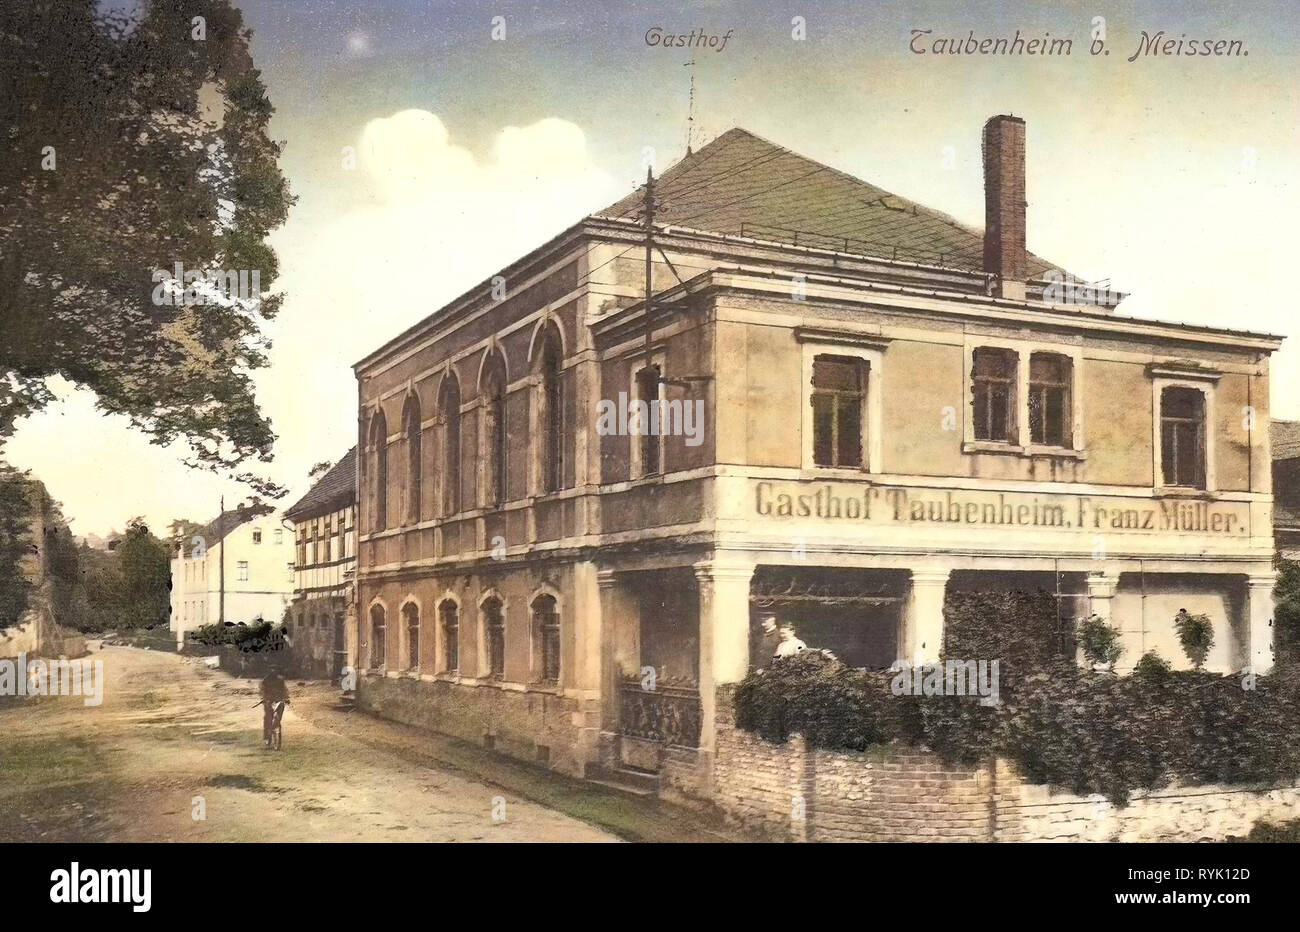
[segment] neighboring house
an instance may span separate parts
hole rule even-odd
[[[1273,420],[1271,426],[1274,497],[1273,521],[1277,552],[1284,559],[1300,562],[1300,422]]]
[[[260,620],[280,623],[293,592],[293,529],[268,507],[241,507],[225,512],[179,546],[171,562],[171,627],[179,646],[184,644],[186,633],[206,624],[222,621],[251,624]],[[220,570],[224,558],[225,576],[224,595]]]
[[[356,451],[354,447],[284,514],[295,524],[295,584],[289,619],[295,662],[300,675],[335,679],[340,675],[348,659],[347,631],[353,618],[356,552]]]
[[[1275,336],[1119,316],[1115,293],[1074,292],[1061,269],[1025,251],[1025,124],[1014,117],[995,117],[984,126],[986,228],[982,236],[947,217],[739,130],[728,131],[657,178],[651,307],[645,301],[645,225],[639,193],[583,220],[369,354],[355,366],[358,393],[360,705],[579,774],[596,765],[673,766],[675,779],[711,786],[717,692],[766,659],[754,651],[760,615],[773,614],[806,642],[868,667],[936,659],[943,643],[945,593],[957,589],[1043,588],[1058,594],[1063,633],[1088,612],[1110,618],[1121,630],[1127,667],[1149,649],[1187,667],[1172,621],[1180,608],[1210,615],[1216,630],[1209,670],[1270,669],[1273,563],[1268,437],[1242,409],[1268,424],[1269,356],[1282,342]],[[629,411],[654,402],[659,429],[639,432]]]

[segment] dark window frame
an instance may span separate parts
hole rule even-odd
[[[408,602],[402,607],[403,620],[407,633],[407,648],[408,670],[418,671],[420,667],[420,639],[421,615],[418,605],[412,602]]]
[[[646,403],[646,421],[639,425],[639,433],[636,441],[639,445],[639,477],[645,478],[665,474],[664,449],[662,432],[663,426],[650,404],[660,401],[660,388],[662,377],[662,370],[659,364],[653,363],[636,371],[635,377],[636,399]]]
[[[537,672],[539,681],[544,684],[559,685],[562,672],[561,653],[562,646],[561,631],[561,621],[558,601],[554,596],[545,593],[536,597],[531,604],[531,611],[537,655]]]
[[[451,674],[459,674],[459,607],[452,599],[446,599],[439,606],[439,622],[441,626],[443,635],[442,656],[444,672]]]
[[[1207,400],[1205,392],[1198,388],[1182,385],[1163,386],[1160,395],[1160,414],[1161,476],[1162,484],[1167,487],[1206,490],[1208,475]],[[1195,411],[1192,415],[1170,414],[1171,398],[1194,399]],[[1191,451],[1186,450],[1190,440]]]
[[[563,386],[563,362],[561,345],[558,336],[550,329],[543,341],[538,363],[540,373],[539,400],[540,414],[538,427],[541,432],[541,492],[546,493],[558,492],[564,488],[564,468],[565,416]]]
[[[812,441],[813,463],[817,468],[862,469],[867,466],[867,411],[870,380],[870,361],[861,357],[831,353],[819,353],[813,356],[809,402],[813,411],[812,423],[813,435]],[[818,384],[819,364],[845,367],[853,369],[857,385],[854,390]],[[853,455],[842,448],[845,414],[851,416],[856,409],[857,451]],[[830,436],[826,437],[819,416],[819,403],[829,403],[829,422]]]
[[[503,602],[495,597],[489,597],[481,603],[480,610],[483,614],[483,626],[487,651],[487,665],[489,677],[496,680],[504,679],[505,667],[505,623]]]
[[[993,346],[980,346],[973,349],[971,369],[973,437],[976,441],[984,442],[1014,444],[1018,443],[1019,422],[1017,416],[1019,368],[1019,355],[1015,349]],[[1004,362],[1008,371],[997,373],[980,372],[983,359],[998,359]],[[1002,405],[997,405],[997,394],[1000,388],[1006,394]],[[1002,416],[1001,432],[997,431],[999,406]]]
[[[1030,360],[1028,411],[1031,443],[1067,449],[1073,449],[1073,390],[1074,360],[1066,354],[1044,351],[1031,353]],[[1035,361],[1049,361],[1059,367],[1056,378],[1035,375]]]
[[[407,448],[407,485],[408,497],[406,518],[412,522],[419,522],[421,514],[422,478],[422,448],[423,444],[420,407],[418,398],[413,394],[407,398],[404,408],[404,422],[403,426]]]
[[[386,661],[386,612],[383,606],[377,604],[371,606],[369,613],[371,634],[370,641],[370,669],[383,669]]]

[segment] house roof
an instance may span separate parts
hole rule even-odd
[[[221,513],[219,517],[208,523],[200,532],[209,547],[226,536],[242,525],[274,511],[273,506],[264,504],[256,505],[241,505],[233,509],[229,509]]]
[[[1270,425],[1270,438],[1273,460],[1285,460],[1300,457],[1300,421],[1289,421],[1273,419]]]
[[[745,130],[735,127],[670,167],[656,181],[658,223],[815,248],[829,249],[979,272],[983,270],[983,235],[945,214],[930,209],[765,140]],[[643,190],[635,191],[595,216],[633,218],[643,208]],[[1031,254],[1027,255],[1029,276],[1036,278],[1057,266]]]
[[[295,520],[311,517],[344,507],[355,501],[356,471],[356,447],[354,446],[309,489],[307,493],[286,511],[286,517]]]

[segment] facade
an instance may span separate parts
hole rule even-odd
[[[293,528],[268,508],[241,507],[224,512],[193,538],[179,547],[171,562],[171,629],[180,647],[184,645],[187,632],[222,619],[221,563],[224,550],[224,621],[251,624],[260,620],[280,623],[294,587]]]
[[[1274,530],[1278,555],[1283,559],[1300,562],[1300,422],[1275,420],[1271,424],[1274,495]]]
[[[646,305],[643,191],[587,218],[359,361],[358,665],[363,706],[579,774],[619,765],[692,774],[699,786],[711,785],[718,689],[740,680],[767,652],[757,620],[769,612],[806,642],[868,667],[936,659],[942,646],[944,594],[961,588],[1040,587],[1058,594],[1063,626],[1094,612],[1120,626],[1129,666],[1148,649],[1186,666],[1171,622],[1180,608],[1209,614],[1216,629],[1209,669],[1271,667],[1272,494],[1267,425],[1268,359],[1280,337],[1123,318],[1115,294],[1074,291],[1065,271],[1025,251],[1024,122],[998,116],[985,125],[986,234],[944,216],[735,129],[668,169],[658,180],[650,308]],[[638,402],[644,409],[655,430],[638,431]]]
[[[356,451],[354,447],[318,480],[310,490],[284,514],[295,526],[294,593],[287,622],[292,639],[294,662],[300,675],[334,679],[340,677],[348,658],[347,629],[355,628],[354,587],[356,559]]]

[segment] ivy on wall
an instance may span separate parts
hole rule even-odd
[[[1068,637],[1059,637],[1054,600],[1042,593],[955,593],[946,606],[945,656],[966,658],[1000,658],[998,704],[983,705],[976,696],[895,694],[896,673],[850,668],[820,650],[773,661],[766,670],[751,674],[739,685],[735,698],[737,725],[777,744],[798,733],[817,748],[860,750],[893,742],[929,747],[948,763],[970,766],[997,756],[1012,761],[1027,781],[1064,787],[1077,794],[1102,794],[1119,806],[1125,804],[1133,791],[1158,789],[1176,779],[1189,783],[1266,784],[1300,777],[1300,679],[1295,668],[1281,663],[1275,675],[1248,677],[1173,670],[1153,659],[1129,677],[1082,669],[1075,662]]]

